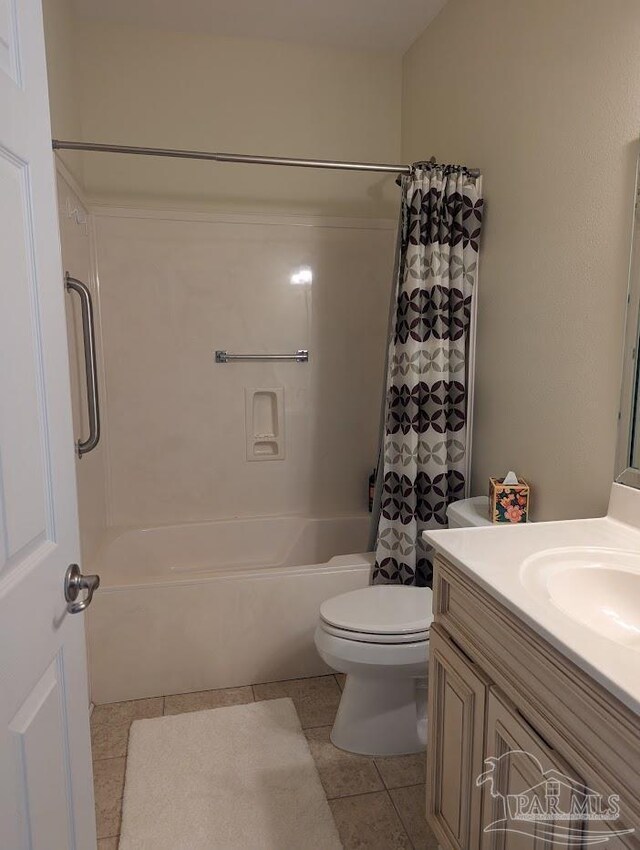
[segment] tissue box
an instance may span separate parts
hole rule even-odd
[[[509,523],[513,524],[527,522],[529,514],[530,486],[525,480],[519,480],[518,484],[503,484],[503,479],[490,478],[489,495],[489,519],[494,523]]]

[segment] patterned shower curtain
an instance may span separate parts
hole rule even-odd
[[[469,334],[483,212],[482,180],[462,167],[419,163],[402,180],[402,204],[388,360],[382,449],[378,475],[379,513],[373,582],[425,586],[432,584],[431,550],[422,543],[421,532],[428,528],[446,527],[446,506],[465,496],[467,460],[467,393]]]

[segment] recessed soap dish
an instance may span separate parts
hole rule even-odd
[[[284,423],[284,390],[281,386],[277,388],[245,388],[246,457],[248,461],[282,460],[285,456]]]

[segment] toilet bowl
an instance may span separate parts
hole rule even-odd
[[[432,618],[432,589],[381,584],[349,592],[325,601],[321,606],[315,641],[319,654],[329,666],[347,676],[340,704],[331,734],[331,741],[342,750],[368,755],[396,755],[420,752],[426,748],[426,697],[429,631]]]

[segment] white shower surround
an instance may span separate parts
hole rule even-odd
[[[348,487],[332,472],[332,489],[338,488],[339,504],[316,498],[292,511],[290,505],[270,503],[271,510],[280,516],[245,519],[219,519],[219,515],[164,518],[117,517],[117,502],[126,489],[114,492],[114,463],[119,449],[113,444],[113,425],[106,368],[110,339],[105,340],[101,302],[112,276],[98,261],[100,221],[126,220],[129,224],[170,222],[209,225],[266,226],[272,232],[293,227],[298,235],[317,233],[325,246],[337,239],[338,251],[330,273],[337,276],[334,293],[322,308],[327,321],[335,315],[337,290],[342,289],[352,312],[351,321],[332,327],[329,337],[312,339],[311,369],[319,352],[329,357],[331,374],[339,377],[344,392],[345,358],[356,354],[356,379],[360,390],[366,384],[369,401],[362,410],[340,404],[359,435],[359,444],[349,446],[345,455],[363,472],[368,443],[377,438],[377,411],[382,369],[372,363],[371,341],[379,335],[383,345],[391,275],[395,221],[266,215],[209,214],[173,210],[118,208],[84,203],[90,213],[91,265],[82,273],[96,284],[100,379],[104,412],[103,444],[99,466],[84,484],[81,501],[94,501],[99,490],[106,502],[104,516],[90,516],[94,539],[104,538],[99,558],[93,556],[94,543],[86,540],[84,572],[99,571],[103,583],[87,615],[92,701],[99,703],[317,674],[328,671],[312,644],[320,603],[331,596],[369,584],[372,554],[340,555],[366,549],[368,517],[364,514],[355,519],[362,506],[353,484]],[[367,329],[370,316],[379,327],[355,348],[348,345],[348,330],[353,340],[353,315],[364,306]],[[59,175],[81,201],[83,194],[60,163]],[[327,445],[320,453],[325,466],[344,467],[346,458],[326,456]],[[355,259],[366,257],[364,281],[353,275]],[[240,555],[230,564],[228,544],[234,539],[240,544]],[[78,251],[68,238],[62,238],[75,263]],[[321,406],[319,427],[324,431],[327,412]],[[296,513],[329,517],[322,520],[300,518]],[[119,253],[117,273],[121,274],[126,256]],[[288,556],[281,554],[287,540],[291,545]],[[358,251],[346,247],[355,239]],[[324,535],[314,541],[312,529]],[[151,560],[138,557],[145,549]],[[118,521],[132,527],[124,532]],[[305,375],[296,370],[291,377]]]
[[[332,596],[368,585],[373,554],[345,554],[365,548],[368,532],[368,514],[328,518],[266,517],[111,531],[93,568],[101,575],[102,585],[87,613],[87,626],[92,700],[97,704],[162,695],[247,685],[252,683],[317,675],[330,672],[316,652],[313,637],[321,603]]]
[[[159,694],[213,688],[328,672],[315,651],[312,638],[319,606],[328,597],[369,583],[369,556],[333,557],[366,549],[366,478],[375,453],[381,370],[395,221],[273,215],[243,215],[89,205],[84,202],[89,215],[90,258],[79,252],[74,229],[62,233],[67,261],[79,276],[95,282],[103,431],[101,450],[90,456],[79,497],[92,511],[86,530],[83,569],[101,574],[102,585],[87,615],[93,702],[100,703]],[[215,408],[196,410],[203,397],[198,393],[187,434],[198,427],[199,465],[206,465],[224,445],[216,487],[203,487],[200,469],[185,455],[177,470],[166,472],[166,461],[176,449],[165,440],[153,445],[155,428],[176,428],[175,411],[182,417],[192,406],[145,392],[161,375],[170,393],[176,384],[153,322],[165,296],[180,310],[177,298],[193,297],[192,284],[166,288],[167,276],[192,265],[191,241],[217,246],[209,255],[199,248],[196,275],[210,263],[211,274],[201,279],[198,292],[220,291],[223,303],[206,307],[211,319],[202,348],[189,360],[198,371],[195,387],[203,387],[217,399]],[[288,441],[287,460],[244,470],[244,428],[238,401],[246,386],[285,386]],[[258,345],[264,350],[308,344],[312,351],[309,365],[215,366],[212,354],[218,340],[239,351]],[[261,274],[251,273],[261,300],[262,320],[259,329],[247,324],[247,262],[259,251]],[[308,298],[287,277],[299,265],[314,266],[314,311],[308,313]],[[83,199],[80,190],[61,164],[61,220],[66,222],[67,197]],[[244,238],[244,250],[225,267],[225,240]],[[221,309],[239,305],[231,324],[215,325]],[[242,446],[242,464],[232,476],[228,457],[238,455]],[[136,393],[119,399],[120,386],[136,381]],[[286,290],[299,293],[295,302],[279,288],[284,277]],[[159,398],[168,406],[147,417]],[[100,492],[104,513],[92,510]],[[205,449],[203,428],[214,428]],[[204,310],[194,317],[200,335]],[[353,428],[341,437],[345,417]],[[316,436],[301,419],[305,411]],[[239,302],[239,273],[245,277]],[[183,488],[191,480],[195,497]],[[118,238],[115,251],[107,232]],[[129,356],[114,363],[124,349]],[[334,408],[324,394],[329,388]],[[231,275],[233,286],[223,295]]]
[[[367,478],[375,462],[396,221],[259,214],[221,214],[93,206],[104,378],[104,425],[107,525],[142,527],[258,515],[342,515],[367,509]],[[284,387],[285,460],[274,463],[246,463],[244,387]],[[310,350],[309,363],[233,363],[216,366],[212,356],[218,347],[237,353],[294,351],[302,347]],[[292,286],[289,277],[301,267],[313,269],[313,285]]]

